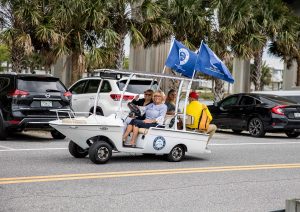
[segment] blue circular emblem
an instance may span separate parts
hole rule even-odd
[[[188,51],[186,49],[182,48],[180,50],[179,48],[179,53],[180,65],[183,65],[187,63],[189,59],[190,56]]]
[[[153,148],[156,150],[160,150],[164,148],[166,143],[165,139],[163,138],[165,137],[159,136],[155,138],[153,142]]]

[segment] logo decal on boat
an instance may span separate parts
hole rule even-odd
[[[180,65],[183,65],[187,63],[189,59],[189,55],[190,57],[188,50],[184,48],[180,48],[182,49],[179,49],[179,53]]]
[[[108,128],[106,127],[101,127],[98,129],[103,130],[108,130]]]
[[[159,136],[155,138],[153,142],[153,148],[156,150],[160,150],[164,148],[166,143],[165,139],[163,138],[165,137]]]

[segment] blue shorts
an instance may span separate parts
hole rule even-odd
[[[155,127],[159,124],[155,123],[145,123],[143,122],[144,120],[133,119],[130,123],[130,125],[133,125],[139,128],[147,128],[147,129],[151,127]]]

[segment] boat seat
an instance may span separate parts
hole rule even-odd
[[[167,128],[172,128],[174,124],[175,118],[176,115],[166,115],[164,120],[164,124],[163,125]]]
[[[63,122],[61,123],[68,124],[86,124],[87,123],[86,120],[80,119],[69,118],[65,118],[61,120]]]
[[[139,134],[143,134],[146,135],[147,134],[149,129],[145,128],[139,128],[139,132],[138,130]]]

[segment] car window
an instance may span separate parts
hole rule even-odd
[[[265,95],[261,96],[261,98],[262,102],[267,104],[274,105],[275,103],[278,104],[285,105],[292,104],[296,104],[298,103],[291,100],[278,96],[274,95]]]
[[[83,80],[78,82],[76,84],[70,88],[70,91],[74,94],[82,94],[84,92],[84,88],[87,82],[87,80]]]
[[[86,91],[84,92],[87,93],[97,93],[98,87],[100,83],[101,80],[100,80],[94,79],[96,80],[89,80]],[[101,87],[101,91],[99,92],[103,93],[105,92],[109,92],[111,91],[111,87],[109,82],[106,80],[104,80],[102,85]]]
[[[222,107],[231,106],[236,104],[238,99],[238,96],[231,96],[233,97],[229,97],[223,101],[220,105],[220,107]]]
[[[300,104],[300,96],[281,96],[283,97],[290,100],[294,102],[298,102],[296,103]]]
[[[10,79],[6,77],[0,77],[0,92],[7,91],[9,87],[10,83]]]
[[[131,80],[128,86],[126,91],[129,92],[138,94],[142,94],[145,90],[149,89],[149,85],[150,86],[152,81],[150,80]],[[122,80],[117,83],[117,84],[120,90],[122,91],[127,81],[128,80]],[[153,90],[157,90],[158,86],[156,81],[155,81],[152,86],[151,89]]]
[[[66,90],[66,89],[60,81],[56,78],[51,78],[47,77],[39,78],[29,77],[27,78],[22,78],[18,79],[18,84],[17,82],[18,89],[31,92],[47,92],[47,90],[56,90],[61,92],[65,92]]]
[[[240,101],[240,105],[255,105],[256,101],[253,97],[247,96],[243,96]]]

